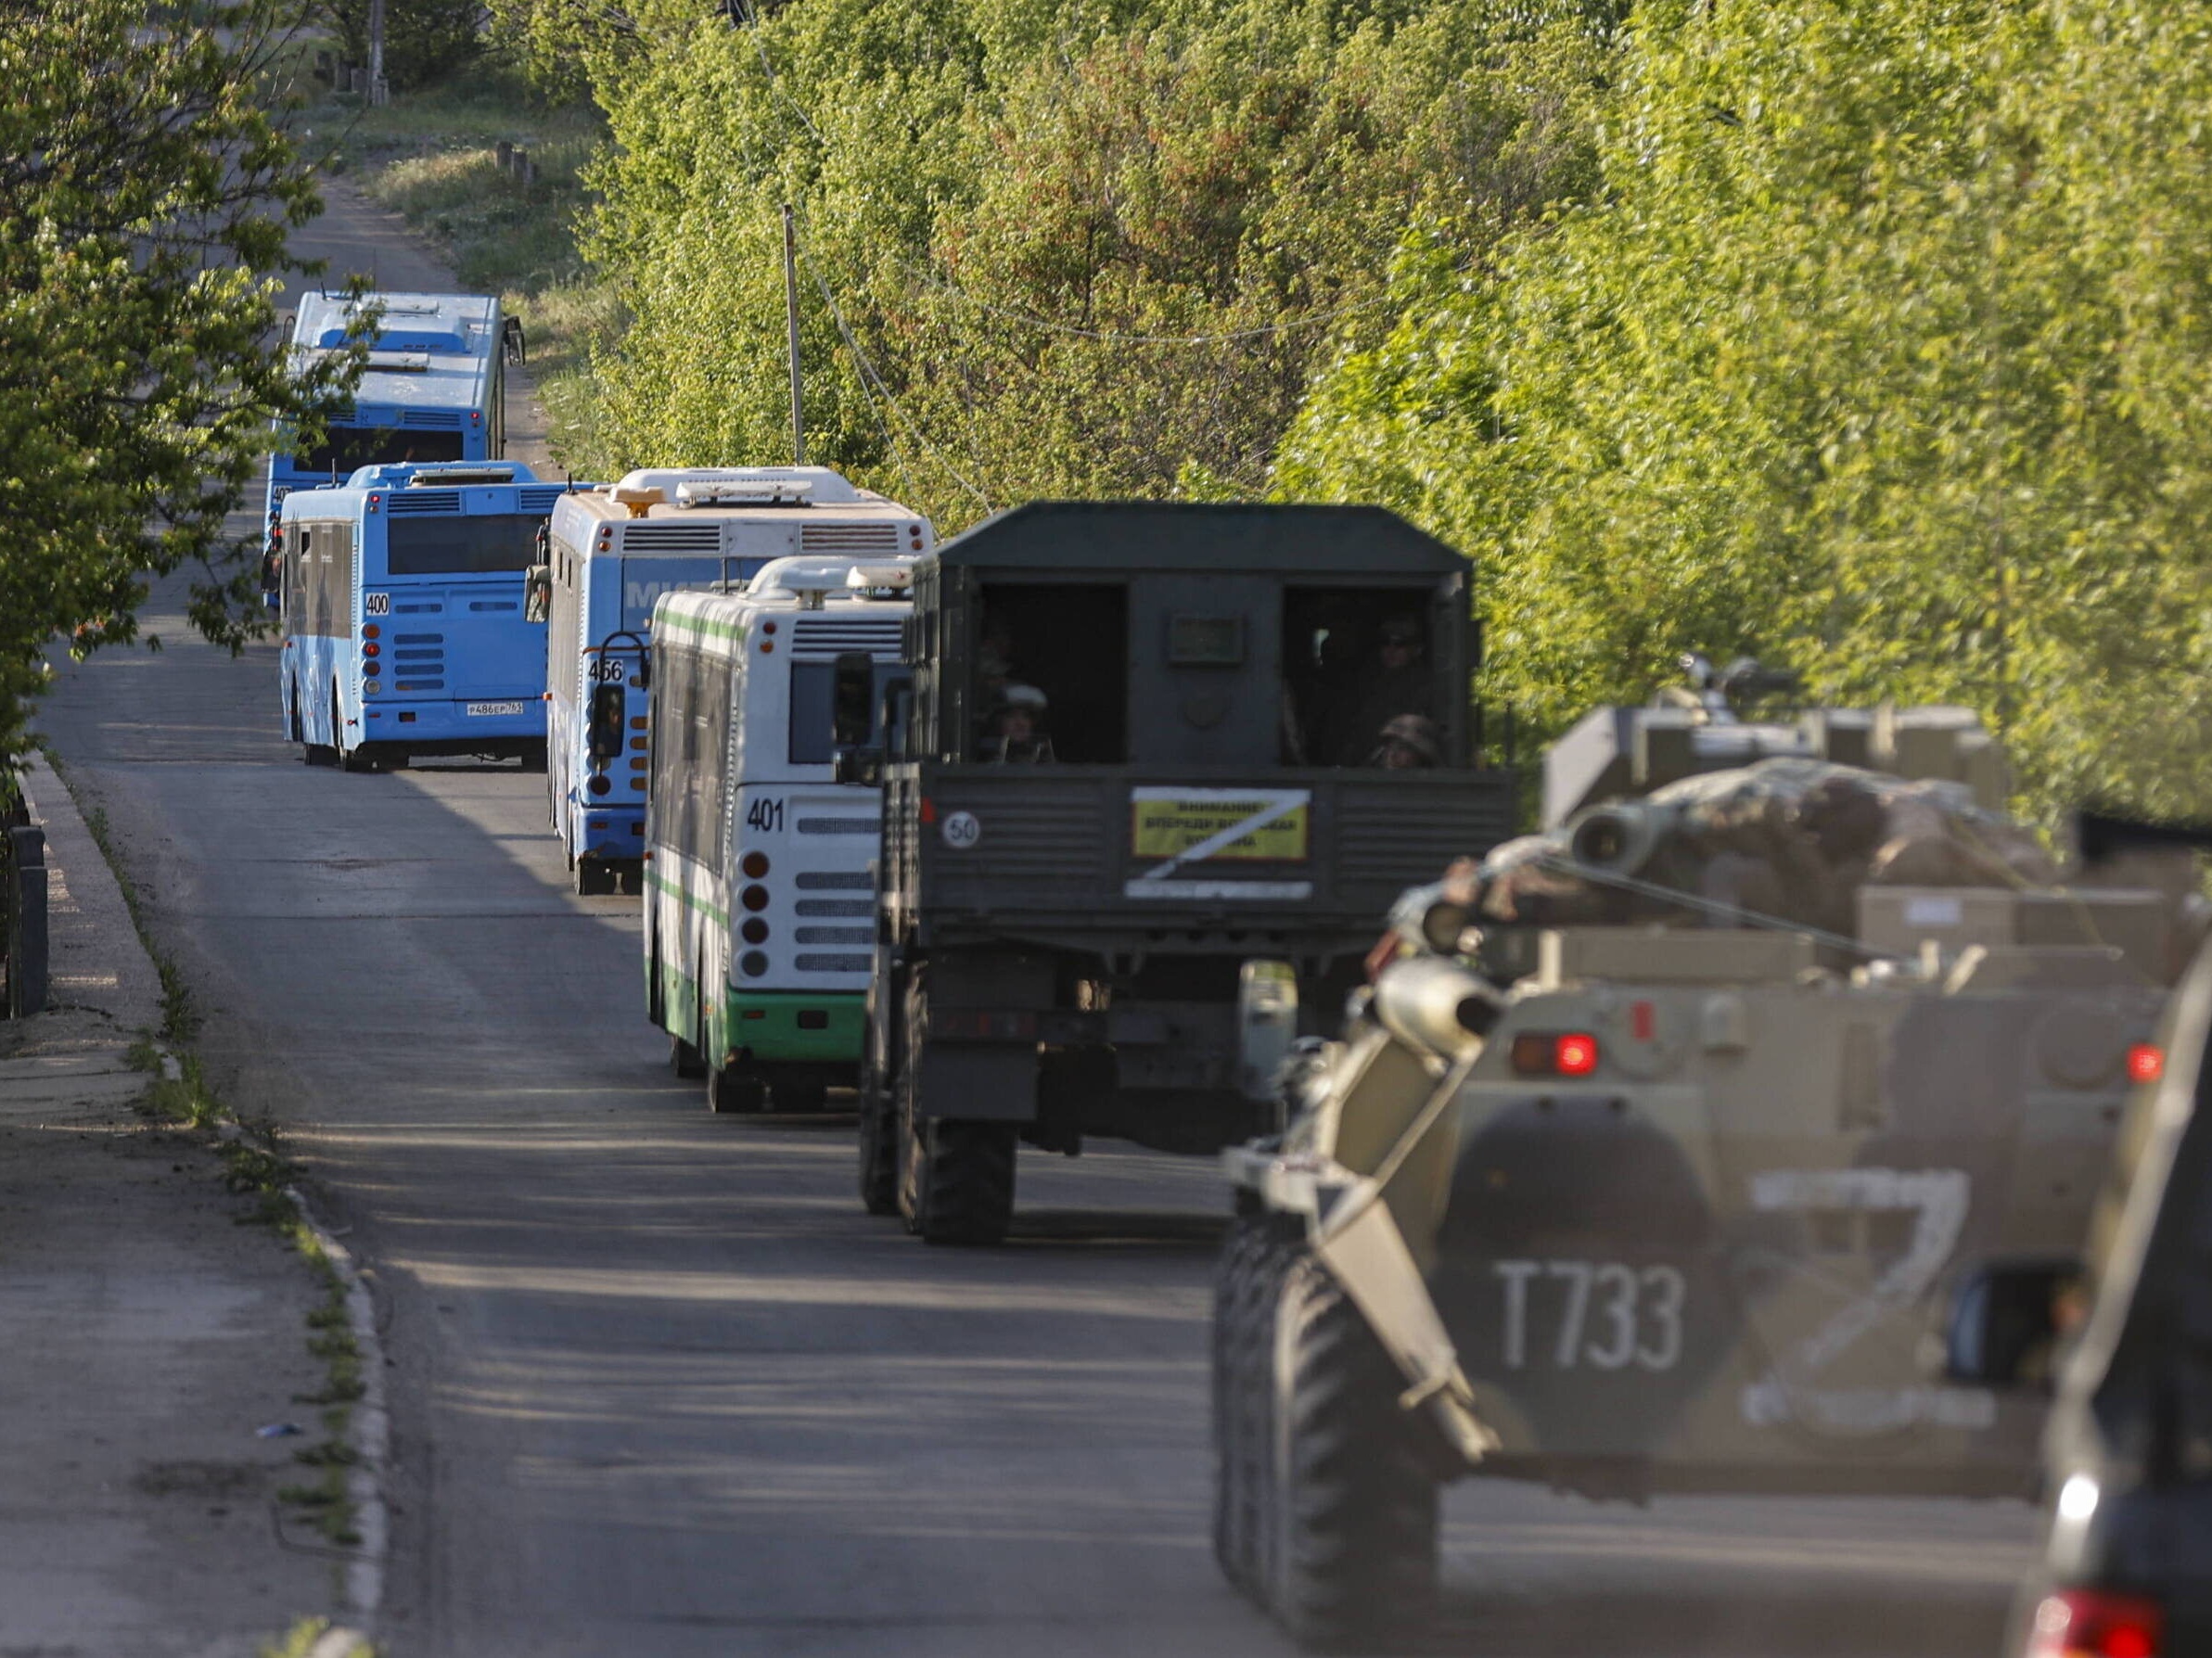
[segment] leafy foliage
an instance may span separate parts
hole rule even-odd
[[[283,417],[312,428],[343,401],[358,373],[359,351],[333,353],[294,378],[274,332],[288,233],[320,209],[308,174],[267,104],[264,76],[282,36],[275,9],[262,0],[202,7],[167,31],[148,28],[146,8],[128,0],[78,0],[68,7],[0,0],[0,76],[12,90],[0,113],[0,758],[20,751],[27,700],[43,685],[41,653],[56,631],[69,631],[78,651],[134,638],[147,575],[198,562],[190,616],[210,638],[237,647],[258,619],[257,525],[241,540],[225,529],[268,447],[271,420]]]
[[[1645,695],[1684,649],[1758,653],[1803,668],[1825,695],[1964,701],[2006,729],[2031,796],[2048,805],[2095,794],[2168,810],[2212,805],[2203,547],[2212,469],[2206,408],[2212,190],[2201,163],[2212,73],[2202,11],[2162,0],[2089,7],[2044,0],[1647,0],[1633,19],[1612,87],[1595,106],[1603,189],[1509,237],[1490,262],[1470,269],[1464,226],[1432,219],[1403,241],[1392,282],[1400,317],[1387,339],[1344,353],[1319,384],[1279,457],[1279,493],[1388,499],[1476,555],[1491,624],[1491,685],[1554,728],[1593,701]]]
[[[773,458],[786,453],[780,204],[798,210],[811,454],[907,498],[949,528],[1025,496],[1258,489],[1315,367],[1340,337],[1375,331],[1391,249],[1409,212],[1451,212],[1481,248],[1502,228],[1588,176],[1588,147],[1572,109],[1603,61],[1602,28],[1569,7],[1533,20],[1484,0],[1417,7],[1361,0],[1116,0],[1071,8],[1017,0],[811,0],[742,25],[671,0],[640,0],[618,29],[600,13],[565,36],[549,0],[529,14],[589,66],[615,139],[593,176],[603,195],[585,248],[618,299],[627,325],[595,365],[595,452],[570,458],[602,474],[637,464]]]
[[[484,43],[479,24],[483,9],[477,0],[385,0],[385,34],[383,66],[387,81],[396,92],[428,84],[469,63],[480,54]],[[349,64],[365,66],[369,61],[369,26],[372,0],[319,0]]]

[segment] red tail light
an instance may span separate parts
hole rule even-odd
[[[2155,1044],[2144,1042],[2132,1045],[2128,1052],[2127,1067],[2129,1079],[2137,1084],[2158,1081],[2163,1076],[2164,1057],[2162,1050]]]
[[[2164,1614],[2156,1602],[2141,1598],[2077,1589],[2058,1592],[2046,1597],[2037,1608],[2024,1658],[2158,1658],[2164,1651]]]
[[[1578,1078],[1592,1075],[1599,1065],[1600,1049],[1595,1036],[1581,1032],[1560,1033],[1528,1031],[1515,1034],[1509,1052],[1512,1070],[1523,1076],[1553,1075]]]

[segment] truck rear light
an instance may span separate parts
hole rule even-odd
[[[1590,1033],[1526,1031],[1515,1035],[1509,1052],[1511,1069],[1520,1076],[1588,1077],[1597,1069],[1600,1054],[1597,1039]]]
[[[1037,1015],[1033,1011],[953,1008],[939,1007],[930,1009],[931,1035],[939,1039],[955,1040],[1029,1042],[1037,1039]]]
[[[2156,1602],[2142,1598],[2075,1588],[2048,1595],[2037,1607],[2023,1658],[2158,1658],[2165,1649],[2163,1611]]]
[[[2164,1052],[2154,1043],[2142,1042],[2131,1045],[2128,1052],[2127,1070],[2130,1081],[2137,1083],[2154,1082],[2162,1078],[2164,1068]]]

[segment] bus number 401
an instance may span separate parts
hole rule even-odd
[[[781,798],[756,797],[751,804],[744,820],[747,827],[761,834],[782,833],[785,825],[784,802]]]

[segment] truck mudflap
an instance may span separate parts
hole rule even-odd
[[[1348,1295],[1409,1384],[1398,1399],[1401,1409],[1426,1409],[1450,1447],[1472,1465],[1500,1448],[1500,1438],[1477,1411],[1474,1393],[1413,1255],[1382,1195],[1383,1182],[1354,1174],[1331,1161],[1310,1154],[1276,1154],[1240,1146],[1222,1153],[1224,1167],[1237,1185],[1259,1193],[1271,1210],[1304,1218],[1311,1246]]]

